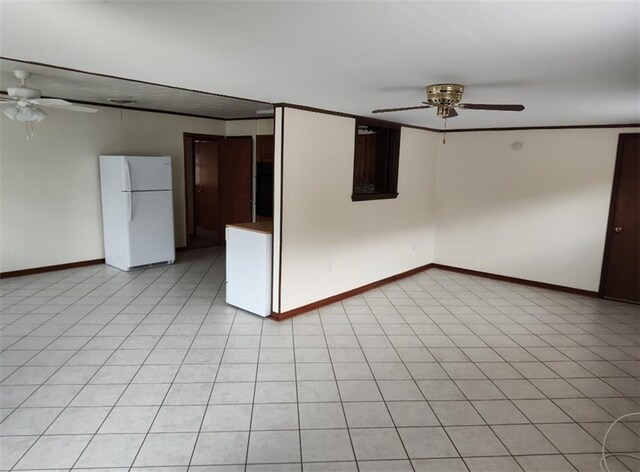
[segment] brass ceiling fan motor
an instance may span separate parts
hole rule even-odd
[[[436,107],[438,116],[445,118],[449,117],[454,106],[458,105],[462,99],[464,90],[464,86],[457,84],[434,84],[426,87],[426,93],[427,97],[426,102],[423,103]]]

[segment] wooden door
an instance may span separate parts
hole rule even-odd
[[[274,162],[274,135],[257,135],[256,138],[256,162]]]
[[[226,138],[219,141],[219,177],[221,220],[221,228],[223,231],[227,224],[252,222],[252,138],[246,138]]]
[[[640,134],[620,134],[613,188],[606,247],[600,293],[606,298],[640,303]]]
[[[196,227],[200,227],[207,230],[216,231],[220,231],[220,204],[218,179],[219,157],[219,149],[218,142],[212,141],[196,141],[194,145],[195,163],[195,187],[194,210]]]

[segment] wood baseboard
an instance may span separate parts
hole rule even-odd
[[[27,269],[4,272],[0,273],[0,279],[37,274],[42,273],[76,268],[105,263],[105,258],[100,259],[88,260],[69,263]]]
[[[335,303],[342,300],[349,298],[378,287],[416,274],[424,271],[432,267],[432,264],[428,264],[394,275],[345,292],[288,311],[279,313],[272,312],[271,318],[279,321]]]
[[[33,268],[6,272],[0,272],[0,279],[29,275],[62,270],[76,268],[105,263],[105,258],[88,260],[69,263],[47,266]],[[186,246],[174,248],[176,252],[182,252],[188,250]]]
[[[436,263],[432,264],[432,268],[487,278],[507,282],[558,291],[592,297],[597,297],[598,293],[594,291],[591,291],[562,286],[541,282],[494,274],[468,269],[460,268]]]
[[[597,292],[522,279],[455,267],[435,263],[431,263],[369,284],[338,294],[334,296],[281,313],[272,312],[270,317],[275,320],[280,321],[301,314],[335,303],[397,280],[405,278],[430,269],[437,269],[481,277],[517,284],[547,289],[591,297],[598,297]]]

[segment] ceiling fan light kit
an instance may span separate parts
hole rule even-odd
[[[42,107],[52,107],[70,111],[76,111],[94,113],[97,109],[79,106],[65,100],[41,98],[41,91],[27,86],[26,81],[32,76],[28,71],[16,70],[14,73],[15,77],[21,81],[21,86],[15,87],[7,87],[7,96],[0,96],[0,105],[6,105],[2,113],[12,120],[28,123],[39,122],[43,121],[48,115],[42,109]]]
[[[44,120],[47,115],[44,111],[37,107],[33,107],[29,105],[21,106],[15,105],[11,105],[3,110],[4,114],[11,119],[22,122],[30,122],[35,121],[40,122]]]

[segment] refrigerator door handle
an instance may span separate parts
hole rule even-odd
[[[123,158],[122,163],[123,171],[123,175],[125,179],[124,186],[124,190],[130,192],[132,189],[131,171],[129,161],[125,158]]]
[[[130,223],[133,219],[133,211],[132,204],[133,204],[132,200],[133,196],[132,192],[128,191],[130,192],[126,192],[127,196],[127,202],[128,216],[128,220]]]

